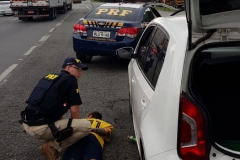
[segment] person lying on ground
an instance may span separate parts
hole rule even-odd
[[[74,144],[68,147],[66,151],[65,155],[63,159],[66,160],[102,160],[103,149],[104,145],[104,140],[109,141],[111,140],[111,138],[113,127],[112,125],[102,120],[102,115],[98,112],[91,112],[86,119],[90,121],[91,123],[92,131],[91,133]]]

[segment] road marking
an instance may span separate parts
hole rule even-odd
[[[62,23],[58,23],[57,25],[56,23],[56,26],[60,26],[61,24]]]
[[[26,56],[28,55],[38,46],[32,46],[27,52],[22,55]]]
[[[50,32],[54,32],[52,31],[56,28],[53,28],[48,32],[52,33]]]
[[[50,34],[46,36],[44,36],[38,41],[41,42],[45,41],[49,38]]]
[[[92,9],[87,6],[88,5],[83,4],[84,6],[90,10]]]
[[[4,71],[0,76],[0,83],[14,68],[19,64],[12,64],[9,68]]]
[[[44,40],[45,42],[50,36],[50,34],[46,36]]]
[[[13,19],[10,21],[14,21],[19,19],[17,18]]]
[[[45,40],[46,36],[43,36],[39,41],[41,42]]]

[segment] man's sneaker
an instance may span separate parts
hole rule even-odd
[[[58,156],[58,153],[56,149],[52,146],[50,141],[46,141],[48,142],[43,143],[39,148],[42,153],[47,157],[47,160],[56,160]]]

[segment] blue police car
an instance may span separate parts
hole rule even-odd
[[[135,47],[140,37],[142,32],[148,23],[155,18],[160,16],[157,10],[150,5],[146,4],[126,3],[107,3],[98,6],[92,10],[84,17],[78,20],[78,22],[74,24],[73,31],[73,48],[76,53],[77,58],[78,58],[83,62],[90,62],[93,56],[116,56],[116,50],[120,48],[127,47]]]

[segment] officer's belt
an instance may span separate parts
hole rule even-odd
[[[39,126],[49,124],[49,120],[47,119],[39,119],[41,120],[33,121],[23,121],[23,123],[27,124],[29,126]]]

